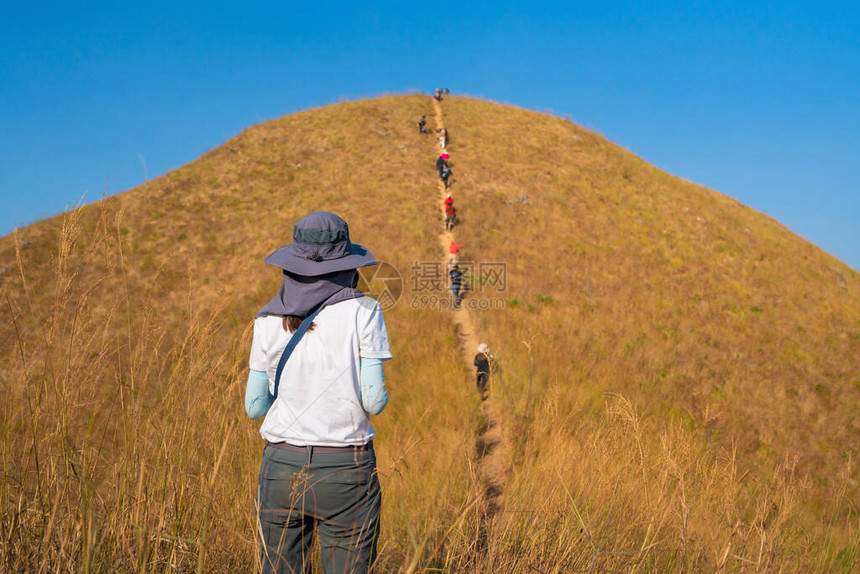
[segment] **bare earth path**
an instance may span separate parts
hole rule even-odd
[[[486,538],[494,515],[500,505],[505,472],[507,468],[502,439],[503,435],[496,413],[493,400],[491,396],[482,402],[481,409],[485,423],[483,432],[476,441],[476,447],[478,458],[478,472],[485,489],[480,537]],[[474,356],[481,341],[476,330],[471,312],[467,308],[465,299],[464,304],[452,311],[463,361],[474,380],[475,369],[473,365]],[[439,184],[443,226],[439,239],[445,260],[447,278],[447,257],[451,241],[455,240],[454,232],[444,230],[444,221],[445,217],[443,203],[447,194],[443,183],[440,178]],[[437,129],[444,126],[441,104],[434,98],[433,102]]]

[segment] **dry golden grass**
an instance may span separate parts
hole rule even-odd
[[[0,570],[141,571],[149,570],[252,571],[256,561],[253,503],[262,440],[242,409],[251,319],[281,280],[261,259],[289,239],[293,222],[309,210],[332,210],[347,218],[353,238],[402,271],[407,289],[400,304],[385,313],[395,358],[386,368],[391,404],[375,421],[384,503],[380,571],[430,571],[850,571],[858,566],[856,461],[860,396],[860,281],[853,271],[760,214],[722,196],[664,174],[615,146],[559,118],[462,98],[445,99],[460,226],[455,230],[470,259],[507,262],[506,310],[481,312],[476,318],[503,365],[494,387],[512,470],[489,533],[482,518],[475,441],[482,424],[470,374],[462,363],[449,317],[410,308],[409,275],[413,261],[438,261],[439,211],[434,138],[417,136],[416,119],[434,114],[429,97],[405,96],[346,103],[300,113],[254,127],[188,165],[126,193],[26,228],[0,242],[0,381],[3,395],[0,410]]]
[[[480,312],[481,327],[498,354],[503,372],[493,396],[508,406],[506,423],[519,471],[504,495],[510,506],[497,527],[500,547],[521,532],[526,539],[508,557],[540,565],[566,548],[572,559],[562,571],[609,552],[619,570],[629,567],[676,570],[785,569],[853,570],[858,564],[856,455],[860,446],[860,339],[860,279],[854,271],[766,217],[719,194],[664,174],[614,145],[560,118],[463,98],[449,98],[443,103],[457,182],[454,192],[462,221],[457,233],[472,260],[507,263],[506,310]],[[571,545],[572,525],[524,518],[532,508],[566,509],[565,501],[588,508],[607,537],[602,543]],[[641,444],[623,446],[619,417],[610,414],[606,393],[621,394],[631,416],[641,417]],[[663,486],[675,474],[686,465],[686,495],[701,500],[687,512]],[[674,462],[665,454],[667,435],[690,446]],[[772,504],[778,520],[762,518],[760,505]],[[499,296],[491,288],[480,296]]]
[[[280,274],[262,264],[263,256],[289,239],[293,222],[309,210],[326,209],[342,214],[350,222],[352,237],[403,271],[407,289],[410,264],[417,260],[437,260],[437,222],[420,211],[421,204],[435,208],[437,191],[431,170],[426,178],[415,177],[433,163],[433,142],[416,138],[414,120],[433,109],[427,98],[408,97],[349,103],[303,113],[255,127],[185,167],[127,193],[32,226],[13,236],[0,241],[0,265],[9,265],[2,287],[2,465],[0,562],[5,570],[155,570],[250,571],[256,559],[253,505],[262,441],[242,408],[251,317],[276,291]],[[395,358],[386,370],[392,405],[375,421],[384,504],[381,568],[388,571],[410,562],[437,563],[467,552],[454,531],[439,543],[478,489],[472,467],[477,401],[466,384],[452,332],[435,312],[413,312],[406,292],[403,303],[386,313]]]

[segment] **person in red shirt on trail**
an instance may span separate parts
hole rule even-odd
[[[447,193],[445,200],[444,199],[444,204],[446,208],[449,206],[453,205],[453,199],[451,195]]]
[[[446,218],[445,222],[446,224],[446,231],[452,231],[456,215],[456,210],[452,204],[447,204],[445,210]]]
[[[454,241],[452,240],[449,247],[449,257],[448,261],[452,264],[456,264],[459,259],[459,250],[465,246],[459,245]]]

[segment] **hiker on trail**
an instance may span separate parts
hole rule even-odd
[[[449,179],[451,176],[451,171],[446,165],[440,173],[440,177],[444,183],[445,191],[447,191],[449,186]]]
[[[275,297],[256,314],[245,403],[246,412],[252,419],[266,415],[259,432],[266,442],[258,481],[258,512],[255,530],[262,540],[261,572],[310,572],[310,550],[315,527],[319,534],[322,572],[369,572],[376,557],[381,499],[370,414],[379,414],[388,402],[381,362],[392,357],[382,313],[378,302],[357,291],[358,268],[378,263],[372,254],[362,246],[350,242],[348,224],[334,213],[314,212],[300,219],[293,228],[293,242],[272,252],[264,261],[283,270],[283,283]]]
[[[489,346],[485,343],[481,343],[477,348],[477,353],[474,358],[474,365],[476,368],[476,386],[482,397],[486,399],[488,385],[491,371],[491,364],[494,360],[493,356],[489,353]]]
[[[436,162],[436,167],[439,173],[439,177],[442,178],[442,172],[443,168],[448,168],[448,163],[447,158],[440,155]],[[446,152],[445,156],[449,155]]]
[[[443,94],[447,96],[447,95],[451,94],[450,93],[449,89],[445,88],[443,91]]]
[[[454,306],[459,307],[461,299],[460,296],[460,291],[462,279],[462,273],[459,269],[458,265],[455,264],[449,272],[451,287],[454,299]]]
[[[425,134],[427,133],[425,128],[426,124],[426,116],[422,116],[418,123],[419,133],[421,134]]]
[[[445,209],[446,219],[445,218],[446,231],[451,231],[453,228],[456,216],[456,208],[451,204],[447,204]]]
[[[452,206],[454,201],[451,195],[447,194],[445,199],[444,202],[445,207]]]
[[[446,148],[447,139],[448,133],[446,128],[443,127],[436,130],[437,133],[440,134],[439,139],[441,148],[444,149]]]
[[[449,246],[449,255],[448,262],[454,264],[458,263],[459,257],[459,250],[465,246],[456,244],[456,242],[452,240]]]
[[[434,97],[437,101],[441,102],[442,100],[442,90],[438,88],[436,88],[434,93]]]

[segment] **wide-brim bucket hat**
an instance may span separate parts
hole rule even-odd
[[[303,276],[316,276],[368,266],[378,263],[373,254],[363,246],[350,242],[348,225],[345,220],[335,214],[328,212],[313,212],[300,219],[293,228],[293,243],[280,247],[264,259],[265,263],[276,266],[287,271]]]

